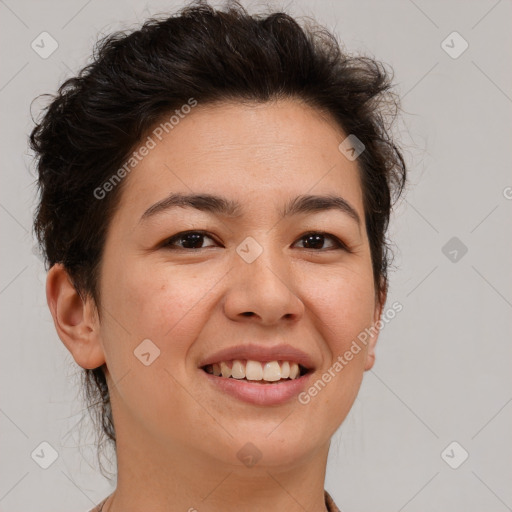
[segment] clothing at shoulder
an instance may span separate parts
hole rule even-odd
[[[108,496],[102,500],[99,504],[92,509],[87,512],[101,512],[102,508],[109,496]]]
[[[326,507],[328,511],[329,512],[341,512],[339,508],[336,505],[334,501],[327,491],[325,490],[324,489],[324,494]],[[87,512],[100,512],[102,508],[108,497],[107,497],[95,507],[89,511]]]
[[[341,511],[336,505],[334,501],[327,491],[325,490],[324,489],[325,502],[328,512],[341,512]]]

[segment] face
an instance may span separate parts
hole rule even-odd
[[[168,455],[180,452],[229,464],[241,464],[239,451],[250,441],[261,452],[261,464],[281,466],[307,460],[316,450],[326,446],[354,403],[364,371],[372,366],[375,335],[348,361],[343,357],[359,334],[379,320],[357,162],[348,160],[337,148],[346,136],[330,117],[290,99],[274,103],[197,106],[173,128],[126,177],[119,207],[110,224],[101,266],[100,289],[103,309],[97,336],[107,367],[115,426]],[[243,382],[231,378],[228,387],[217,383],[222,377],[209,374],[201,366],[220,358],[230,365],[233,359],[302,361],[309,371],[303,378],[270,384]],[[173,194],[207,194],[220,197],[233,206],[232,210],[215,208],[212,201],[195,202],[197,207],[164,205],[148,209]],[[341,197],[341,208],[289,208],[299,196],[328,196]],[[236,357],[228,351],[237,347]]]

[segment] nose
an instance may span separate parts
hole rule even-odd
[[[274,325],[283,319],[289,322],[296,322],[304,313],[304,304],[298,295],[297,282],[292,268],[286,264],[285,257],[276,250],[272,251],[264,247],[263,252],[253,261],[249,263],[237,254],[235,254],[232,271],[228,275],[229,283],[224,305],[226,315],[231,319],[237,321],[245,320],[250,321],[257,321],[263,325]]]

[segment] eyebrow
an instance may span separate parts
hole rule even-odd
[[[174,193],[150,206],[143,214],[139,222],[144,221],[161,213],[177,207],[192,208],[213,214],[234,218],[242,217],[242,207],[239,202],[220,196],[205,193],[201,194],[189,194]],[[331,210],[337,210],[349,215],[361,228],[361,219],[354,207],[342,197],[334,195],[301,195],[288,202],[285,207],[280,213],[281,218],[302,214],[319,212]]]

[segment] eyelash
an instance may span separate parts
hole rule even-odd
[[[169,238],[162,243],[161,247],[174,250],[198,251],[202,249],[206,249],[208,247],[194,249],[190,248],[186,248],[174,245],[173,242],[178,241],[187,235],[196,234],[215,240],[208,232],[201,230],[195,230],[191,231],[187,231],[181,232]],[[351,252],[347,245],[335,236],[326,232],[320,231],[312,231],[302,234],[298,240],[301,240],[313,235],[319,235],[325,238],[329,238],[334,241],[335,247],[327,249],[304,249],[306,250],[316,252],[323,252],[331,250],[343,250],[347,252]]]

